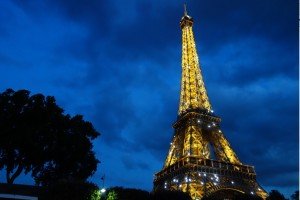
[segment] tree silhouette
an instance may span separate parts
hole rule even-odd
[[[267,196],[267,200],[288,200],[284,197],[285,196],[278,191],[276,190],[271,190],[271,193],[270,191],[268,198]]]
[[[294,192],[295,193],[291,195],[291,200],[299,200],[299,190],[298,190]]]
[[[103,195],[101,199],[108,200],[191,200],[191,198],[188,194],[181,191],[170,191],[166,190],[158,191],[153,193],[149,193],[148,191],[137,189],[118,187],[112,187],[107,190],[106,194]]]
[[[56,104],[54,97],[46,96],[39,94],[30,96],[30,92],[26,90],[15,91],[11,89],[8,89],[0,95],[0,169],[5,169],[7,182],[11,184],[23,171],[26,175],[30,171],[37,184],[44,185],[48,185],[59,180],[71,181],[76,180],[85,180],[96,171],[98,162],[92,149],[92,141],[100,134],[95,130],[90,122],[84,121],[82,116],[78,115],[72,117],[63,113],[63,109]]]
[[[95,184],[88,182],[77,181],[71,182],[59,181],[50,186],[46,187],[43,188],[42,192],[40,192],[39,199],[42,200],[100,200],[100,196],[98,194],[98,188]]]

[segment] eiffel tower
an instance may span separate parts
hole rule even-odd
[[[253,166],[246,165],[241,162],[225,137],[220,128],[221,119],[213,111],[204,85],[195,43],[192,26],[193,26],[193,18],[188,15],[185,7],[184,15],[179,23],[182,30],[182,72],[180,102],[177,121],[173,125],[175,131],[163,169],[154,176],[154,191],[161,190],[180,190],[189,193],[194,200],[200,199],[205,196],[210,196],[220,194],[228,199],[238,193],[242,193],[266,199],[268,193],[256,182],[256,174]]]

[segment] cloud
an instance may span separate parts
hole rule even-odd
[[[146,170],[149,169],[149,165],[146,163],[144,162],[146,161],[140,160],[136,161],[134,157],[129,155],[126,155],[122,157],[122,162],[127,170],[131,170],[130,171],[138,169]]]

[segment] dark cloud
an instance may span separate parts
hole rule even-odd
[[[296,2],[285,3],[281,0],[269,1],[261,1],[257,0],[253,1],[241,1],[235,0],[230,2],[214,0],[213,1],[201,2],[194,2],[191,7],[194,16],[200,19],[201,29],[201,35],[203,35],[202,41],[206,51],[213,47],[211,54],[220,46],[220,41],[225,43],[250,36],[259,38],[261,37],[270,39],[277,43],[288,43],[296,48],[297,44],[291,43],[297,40],[297,16],[298,14]]]
[[[271,78],[281,77],[298,79],[298,65],[296,57],[297,49],[291,50],[290,46],[283,46],[276,43],[273,43],[267,39],[257,38],[245,38],[242,40],[235,41],[235,43],[221,45],[219,50],[214,53],[218,54],[213,57],[218,58],[218,62],[208,61],[206,68],[211,68],[210,74],[212,74],[213,80],[226,85],[234,85],[240,87],[244,86],[246,84],[250,84],[254,82],[261,82],[266,81]],[[290,54],[282,55],[283,51],[291,52]]]
[[[11,87],[18,89],[24,88],[49,95],[54,95],[67,112],[73,114],[80,113],[90,120],[101,133],[101,138],[95,141],[95,150],[102,162],[93,179],[97,184],[104,172],[107,177],[107,184],[141,188],[151,190],[153,173],[161,169],[173,134],[172,124],[176,119],[179,97],[181,69],[181,33],[179,22],[183,12],[182,2],[138,1],[140,0],[122,1],[93,0],[88,2],[79,0],[45,1],[14,1],[1,1],[0,26],[0,57],[0,84],[2,90]],[[222,128],[226,136],[242,162],[255,166],[260,184],[269,189],[284,189],[284,193],[290,193],[298,187],[298,179],[297,175],[299,158],[298,147],[299,110],[298,101],[298,6],[296,2],[279,0],[229,1],[212,0],[204,2],[188,2],[188,12],[195,19],[194,30],[203,73],[210,100],[216,112],[223,119]]]
[[[149,164],[145,163],[145,160],[134,160],[137,158],[133,158],[135,157],[128,155],[126,155],[122,157],[122,162],[127,170],[134,170],[138,169],[147,170],[149,169]]]

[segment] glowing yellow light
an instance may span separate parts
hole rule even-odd
[[[263,189],[258,188],[258,184],[255,179],[255,173],[253,167],[244,165],[240,161],[222,132],[218,127],[220,122],[220,118],[216,117],[213,113],[204,84],[193,34],[192,26],[193,22],[191,17],[185,15],[181,21],[182,35],[182,73],[180,97],[179,112],[178,110],[179,117],[174,125],[175,131],[165,163],[162,171],[156,174],[154,182],[155,190],[165,189],[174,190],[180,190],[189,193],[193,200],[201,198],[208,193],[216,192],[220,188],[227,190],[234,190],[242,193],[249,192],[249,188],[257,188],[256,194],[264,199],[266,198],[267,194]],[[244,187],[245,191],[236,189],[236,187]],[[210,154],[211,152],[215,155],[214,159]]]

